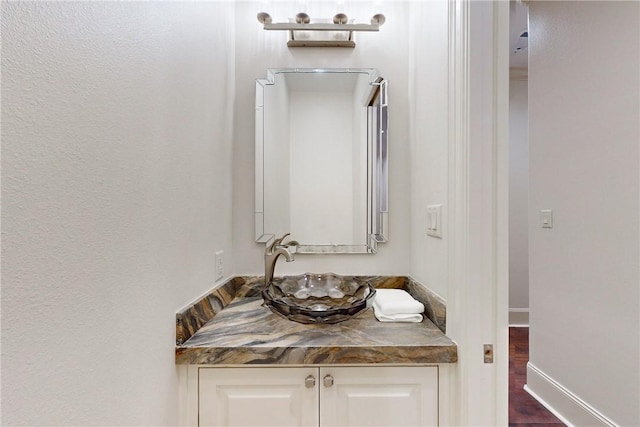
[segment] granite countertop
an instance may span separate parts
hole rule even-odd
[[[218,364],[231,365],[254,364],[292,365],[349,364],[402,364],[453,363],[457,361],[457,347],[429,317],[438,322],[442,319],[434,315],[440,309],[433,307],[432,301],[424,301],[425,295],[418,295],[423,303],[428,302],[427,314],[421,323],[400,323],[380,322],[375,319],[372,309],[365,310],[353,318],[340,323],[327,325],[303,324],[288,320],[274,313],[262,304],[262,298],[256,295],[261,277],[239,277],[231,280],[211,294],[179,313],[177,317],[177,343],[175,355],[177,364]],[[404,277],[383,278],[375,277],[375,287],[400,287],[411,291],[417,284]]]

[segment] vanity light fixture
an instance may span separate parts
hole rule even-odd
[[[270,15],[268,13],[264,12],[261,12],[257,14],[257,18],[260,23],[266,24],[270,24],[272,23],[272,19]]]
[[[312,20],[308,14],[303,12],[297,14],[294,19],[290,19],[291,22],[273,23],[270,15],[264,11],[257,14],[258,21],[263,25],[264,30],[289,31],[288,47],[342,47],[355,48],[354,33],[358,31],[377,31],[385,23],[386,19],[384,15],[379,13],[374,15],[371,19],[370,24],[358,24],[352,23],[345,13],[338,13],[331,19],[324,19]]]

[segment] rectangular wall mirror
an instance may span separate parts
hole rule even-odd
[[[256,123],[255,194],[255,242],[266,243],[274,237],[288,233],[300,244],[296,248],[296,253],[376,253],[378,243],[388,241],[388,175],[387,142],[388,124],[387,83],[375,69],[268,69],[266,79],[256,79],[255,119]]]

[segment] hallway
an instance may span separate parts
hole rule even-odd
[[[529,357],[529,328],[525,327],[509,327],[509,427],[518,427],[530,426],[549,427],[553,426],[558,427],[564,426],[564,424],[538,402],[528,393],[523,388],[526,382],[526,367]]]

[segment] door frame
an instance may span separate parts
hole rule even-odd
[[[452,370],[450,408],[452,425],[496,426],[508,424],[508,170],[509,2],[498,1],[449,0],[449,155],[448,218],[450,229],[447,312],[447,334],[458,343],[458,362]],[[493,363],[485,363],[485,344],[493,345]]]

